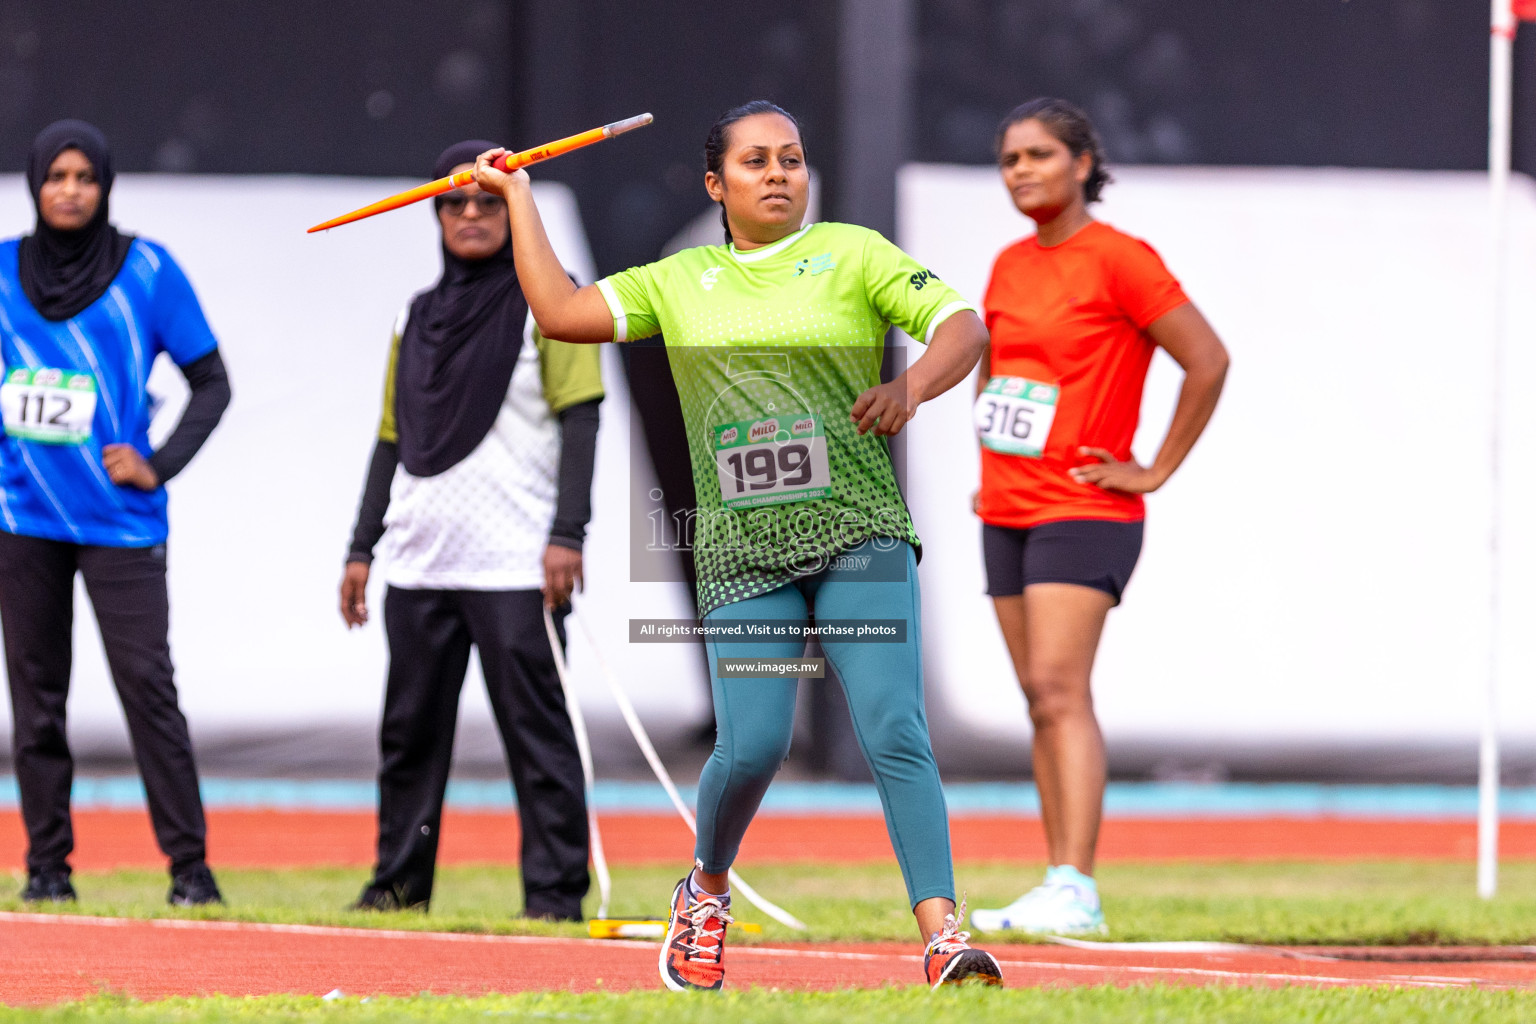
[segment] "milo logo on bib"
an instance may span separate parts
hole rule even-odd
[[[775,417],[752,424],[748,432],[748,442],[754,442],[775,438],[779,431],[779,423]]]

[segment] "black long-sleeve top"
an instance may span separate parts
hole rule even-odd
[[[162,485],[183,470],[205,443],[221,419],[231,400],[232,394],[227,371],[219,353],[217,349],[180,368],[190,389],[188,404],[176,426],[160,447],[147,459]]]

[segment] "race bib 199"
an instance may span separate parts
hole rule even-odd
[[[809,412],[782,415],[715,426],[715,456],[724,507],[739,509],[828,497],[832,493],[825,432],[821,417]]]
[[[988,449],[1005,454],[1036,458],[1041,456],[1045,448],[1056,412],[1059,387],[1018,377],[998,376],[990,379],[974,405],[974,422],[981,444]]]
[[[6,372],[0,391],[0,410],[6,433],[15,438],[54,444],[79,445],[90,440],[97,397],[96,381],[91,374],[50,368],[32,370],[16,368]]]

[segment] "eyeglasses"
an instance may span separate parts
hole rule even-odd
[[[480,192],[470,196],[460,192],[454,192],[443,197],[440,201],[441,208],[454,216],[462,215],[467,205],[473,203],[483,216],[502,212],[505,208],[505,200],[501,197],[490,193]]]

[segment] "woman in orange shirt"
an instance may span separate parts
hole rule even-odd
[[[1003,121],[996,140],[1001,176],[1018,210],[1036,223],[1036,233],[1003,250],[995,262],[984,305],[992,342],[982,359],[974,417],[981,444],[981,485],[974,507],[983,521],[988,590],[1029,708],[1034,731],[1033,764],[1050,860],[1045,882],[1006,908],[973,912],[976,928],[1067,934],[1105,930],[1093,873],[1106,772],[1104,746],[1091,701],[1091,671],[1106,615],[1117,604],[1141,550],[1144,495],[1162,485],[1185,458],[1213,413],[1229,361],[1219,339],[1150,246],[1090,217],[1089,208],[1110,180],[1094,129],[1082,110],[1060,99],[1038,99],[1015,108]],[[1185,377],[1168,432],[1151,465],[1140,465],[1131,452],[1147,368],[1159,345],[1184,369]]]

